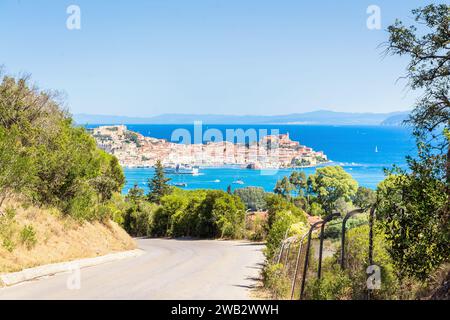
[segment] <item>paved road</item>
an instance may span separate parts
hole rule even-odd
[[[72,289],[77,283],[69,280],[76,279],[76,273],[61,274],[7,288],[0,289],[0,299],[226,299],[250,299],[250,289],[254,286],[263,262],[262,245],[246,242],[232,241],[143,239],[138,241],[138,246],[146,252],[142,256],[82,269],[80,273],[80,289]]]

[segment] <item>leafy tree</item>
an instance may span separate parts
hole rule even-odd
[[[154,218],[158,209],[156,205],[147,202],[144,194],[144,190],[136,184],[128,191],[128,193],[125,198],[128,206],[125,211],[123,225],[126,231],[133,236],[150,236],[154,231]]]
[[[154,177],[148,181],[148,185],[150,190],[148,197],[149,201],[159,204],[162,197],[171,193],[171,187],[167,182],[171,180],[165,177],[164,169],[160,160],[156,161]]]
[[[317,196],[317,200],[328,214],[330,212],[336,209],[336,201],[341,198],[348,203],[356,193],[358,188],[358,183],[354,180],[350,174],[346,173],[342,167],[338,166],[328,166],[330,167],[318,168],[315,174],[311,175],[308,180],[308,184],[314,194]]]
[[[203,190],[187,191],[176,189],[172,193],[161,198],[161,204],[159,209],[154,213],[152,221],[152,235],[159,236],[190,236],[206,238],[224,237],[231,238],[240,238],[243,234],[245,215],[245,208],[242,202],[238,197],[219,190]]]
[[[217,217],[213,213],[214,205],[217,199],[223,195],[223,191],[217,190],[211,190],[206,193],[206,196],[199,207],[198,216],[198,222],[196,228],[196,232],[198,236],[203,237],[214,237],[219,235],[219,230],[216,221]]]
[[[318,217],[325,215],[325,211],[324,210],[320,204],[316,202],[312,202],[314,203],[311,203],[308,213],[313,216],[320,216]]]
[[[280,195],[274,194],[267,194],[266,199],[268,215],[268,221],[267,226],[269,230],[271,229],[273,224],[276,220],[276,216],[278,212],[289,212],[298,218],[302,222],[307,222],[305,212],[297,207],[292,203]]]
[[[11,193],[18,192],[22,192],[32,184],[34,176],[34,165],[33,160],[21,143],[15,130],[10,129],[8,132],[0,126],[0,209],[1,213],[1,207],[4,201]]]
[[[132,203],[136,203],[144,198],[144,190],[141,188],[139,188],[138,184],[135,183],[133,187],[129,189],[127,196],[126,194],[126,199]]]
[[[412,90],[420,89],[422,96],[417,102],[409,120],[414,129],[414,133],[420,144],[428,144],[431,138],[434,143],[430,145],[439,153],[444,155],[445,167],[446,192],[449,199],[446,211],[449,212],[450,200],[450,150],[448,140],[443,136],[450,128],[450,38],[449,23],[450,5],[446,4],[432,4],[425,7],[416,9],[412,11],[416,24],[408,27],[398,20],[388,28],[390,35],[386,52],[393,55],[407,56],[409,60],[406,77]]]
[[[255,211],[260,210],[264,210],[266,207],[265,196],[266,194],[263,188],[255,187],[246,187],[248,188],[235,189],[234,194],[238,196],[245,205],[247,209]]]
[[[217,198],[213,206],[212,214],[215,218],[215,222],[217,226],[220,231],[220,237],[223,238],[225,237],[230,238],[238,238],[242,237],[245,226],[245,207],[240,198],[236,196],[230,195],[226,193],[221,196],[222,197]]]
[[[294,186],[299,196],[303,196],[306,194],[307,186],[307,179],[305,174],[302,170],[301,172],[297,171],[293,171],[290,176],[289,179],[290,183]]]
[[[395,171],[378,186],[379,203],[378,208],[378,217],[386,235],[386,239],[390,246],[389,252],[393,259],[394,263],[403,276],[413,276],[424,281],[438,266],[447,261],[450,255],[450,250],[448,245],[450,241],[450,231],[448,222],[442,215],[447,202],[445,190],[445,183],[436,177],[436,171],[433,165],[433,160],[427,160],[428,156],[413,164],[412,174],[399,170]]]
[[[268,260],[271,260],[277,252],[288,230],[291,230],[292,226],[296,224],[306,225],[304,215],[298,214],[294,211],[290,210],[280,210],[276,211],[272,219],[272,222],[269,229],[267,238],[265,254]]]
[[[97,191],[99,203],[103,203],[111,198],[114,191],[116,185],[116,181],[106,176],[99,176],[90,180],[90,182],[94,189]]]
[[[100,204],[104,205],[115,192],[120,192],[124,182],[123,172],[116,158],[105,153],[97,148],[95,141],[82,127],[73,127],[72,120],[65,109],[61,107],[62,103],[57,94],[47,91],[42,91],[30,82],[28,77],[14,78],[5,75],[0,85],[0,138],[2,147],[0,153],[2,168],[0,187],[2,195],[13,192],[28,196],[37,204],[55,206],[67,213],[79,218],[92,218],[99,217]]]
[[[334,210],[335,210],[343,215],[344,215],[352,210],[354,207],[351,201],[347,201],[342,197],[340,198],[338,198],[334,203]]]
[[[121,192],[122,189],[125,183],[125,176],[117,158],[117,157],[109,155],[102,151],[101,152],[107,157],[106,161],[103,162],[107,164],[106,169],[104,171],[104,175],[112,181],[113,183],[112,191],[115,192]]]
[[[195,236],[195,227],[196,223],[195,219],[187,209],[189,203],[197,196],[190,192],[184,192],[180,190],[163,197],[161,200],[161,215],[166,217],[162,219],[168,224],[165,227],[162,223],[160,224],[161,232],[164,230],[166,236]],[[204,195],[197,195],[203,199],[204,199]]]
[[[418,149],[418,157],[407,157],[408,171],[395,168],[387,173],[391,175],[379,186],[378,191],[380,198],[379,215],[382,219],[385,233],[391,247],[389,252],[402,275],[409,275],[424,280],[440,265],[448,260],[450,256],[449,246],[450,184],[450,152],[448,134],[450,126],[450,35],[449,26],[450,6],[446,4],[436,5],[432,4],[412,11],[415,18],[415,25],[407,27],[400,21],[389,27],[390,38],[387,44],[387,53],[394,55],[407,56],[409,60],[406,77],[410,88],[419,91],[421,95],[415,106],[408,122],[413,127]]]
[[[373,190],[369,188],[363,187],[360,186],[357,191],[357,192],[354,197],[353,200],[354,205],[360,208],[364,209],[369,208],[376,203],[376,191]]]
[[[282,180],[277,181],[276,185],[274,189],[274,193],[277,194],[278,194],[286,198],[289,198],[291,195],[291,193],[294,189],[294,187],[291,182],[290,182],[288,177],[283,177]]]
[[[433,4],[411,11],[417,24],[407,27],[399,20],[388,28],[390,36],[387,46],[387,53],[402,56],[406,56],[410,59],[406,76],[412,89],[424,89],[423,98],[418,101],[413,113],[411,121],[419,131],[432,131],[440,125],[449,126],[450,104],[448,97],[449,93],[450,59],[449,49],[450,37],[449,25],[450,5],[444,4],[437,5]]]

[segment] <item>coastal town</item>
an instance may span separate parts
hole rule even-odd
[[[155,165],[156,161],[160,160],[165,167],[172,168],[179,166],[200,166],[204,167],[235,166],[251,169],[302,167],[312,167],[329,161],[327,157],[322,151],[315,151],[311,148],[290,139],[289,134],[265,135],[258,142],[244,143],[235,143],[228,141],[224,141],[188,144],[184,143],[171,142],[164,139],[159,139],[152,137],[148,137],[136,132],[128,130],[125,125],[113,125],[111,126],[100,126],[89,130],[99,147],[105,151],[116,156],[123,167],[133,168],[140,167],[151,167]]]

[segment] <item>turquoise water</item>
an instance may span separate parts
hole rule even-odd
[[[232,189],[250,186],[257,186],[262,187],[267,191],[273,191],[276,181],[285,176],[289,175],[293,171],[284,169],[274,172],[262,172],[258,170],[253,170],[230,168],[202,168],[200,176],[182,175],[167,175],[172,179],[170,183],[186,183],[188,186],[182,189],[215,189],[226,190],[230,184]],[[360,185],[375,188],[378,182],[383,179],[382,167],[344,166],[345,170],[351,174],[358,181]],[[152,177],[153,169],[140,168],[124,169],[127,180],[124,193],[136,183],[142,188],[147,189],[147,182],[148,178]],[[232,183],[238,179],[243,180],[245,184],[240,186]],[[314,173],[315,168],[307,168],[303,171],[308,174]],[[221,180],[217,183],[215,180]]]
[[[226,129],[254,129],[258,132],[261,129],[267,130],[269,135],[272,130],[277,130],[281,133],[289,133],[291,139],[313,148],[317,151],[324,151],[333,162],[340,165],[358,181],[360,185],[373,188],[384,179],[383,169],[394,165],[405,166],[405,155],[415,155],[415,145],[409,129],[401,127],[364,126],[323,126],[289,125],[261,125],[257,126],[233,125],[205,125],[200,129],[204,132],[212,128],[217,129],[226,136]],[[197,189],[202,188],[226,190],[227,186],[231,185],[233,189],[249,186],[257,186],[262,187],[267,191],[272,191],[276,181],[285,175],[289,175],[292,170],[280,170],[276,172],[271,172],[233,168],[200,168],[200,176],[176,175],[169,175],[173,183],[187,183],[186,189]],[[128,125],[129,129],[147,136],[171,140],[172,132],[176,129],[185,129],[193,134],[194,129],[193,125]],[[136,183],[145,188],[147,179],[153,175],[153,169],[140,169],[125,169],[127,182],[123,192],[125,192]],[[232,182],[238,179],[244,180],[245,185],[233,185]],[[308,168],[303,170],[308,174],[315,172],[315,168]],[[215,182],[218,178],[219,182]]]

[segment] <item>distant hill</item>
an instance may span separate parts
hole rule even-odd
[[[401,126],[409,117],[409,112],[403,112],[391,116],[384,120],[381,124],[381,125],[388,126]]]
[[[222,115],[206,114],[202,115],[190,114],[164,114],[152,117],[135,117],[104,115],[76,114],[74,116],[75,122],[82,125],[87,124],[191,124],[195,121],[201,121],[206,124],[298,124],[321,125],[398,125],[395,119],[400,119],[408,113],[403,112],[383,113],[359,113],[337,112],[325,110],[311,112],[283,115],[265,116],[243,115]]]

